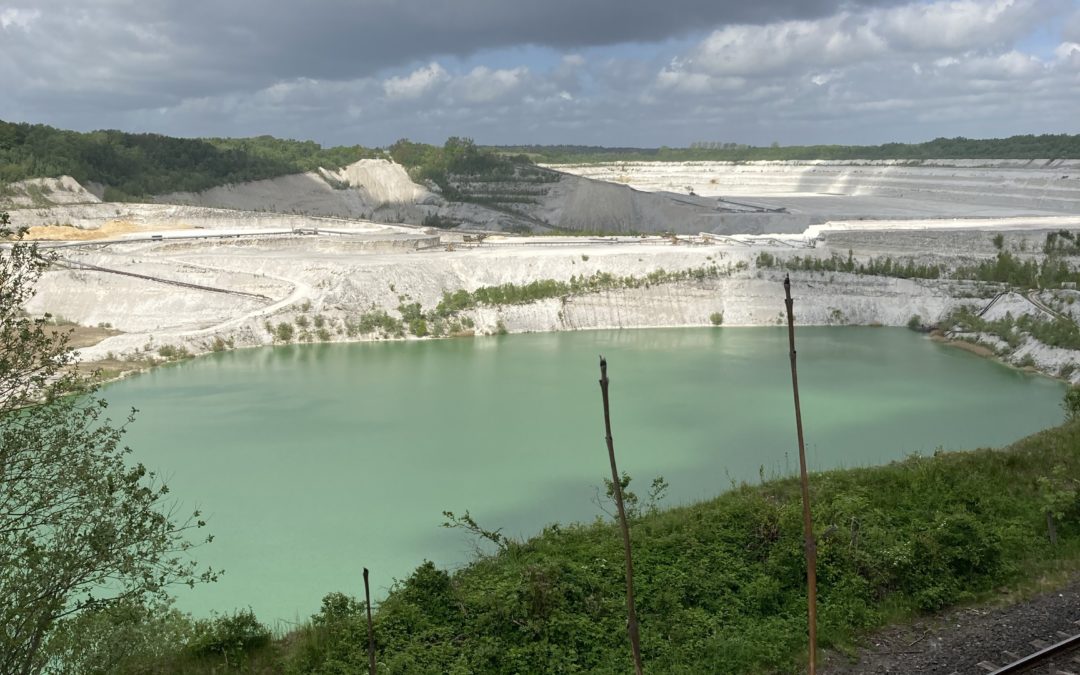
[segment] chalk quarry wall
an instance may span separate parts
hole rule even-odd
[[[551,165],[554,169],[593,179],[622,183],[643,190],[668,190],[685,192],[689,186],[699,195],[759,195],[805,193],[858,196],[867,195],[915,197],[927,200],[976,202],[986,205],[1072,212],[1080,208],[1080,161],[941,160],[914,164],[893,161],[839,162],[812,161],[804,162],[637,162],[613,163],[598,165]]]
[[[349,337],[342,327],[365,313],[379,308],[396,317],[399,304],[418,301],[425,310],[432,310],[447,291],[551,279],[563,281],[600,272],[640,278],[659,270],[674,271],[718,265],[724,276],[611,289],[524,304],[477,308],[462,314],[473,319],[478,333],[496,332],[501,327],[514,332],[711,325],[711,315],[721,313],[726,326],[764,326],[784,323],[782,275],[775,270],[755,270],[750,250],[721,252],[714,247],[624,246],[584,254],[579,251],[552,250],[363,254],[327,250],[315,257],[292,256],[270,241],[266,247],[223,243],[187,250],[173,249],[167,260],[146,256],[136,245],[124,245],[131,250],[80,254],[83,262],[171,280],[180,280],[266,296],[262,299],[235,294],[217,293],[98,272],[52,270],[46,274],[29,309],[34,312],[49,311],[86,325],[105,323],[125,332],[83,352],[87,360],[181,344],[196,353],[207,351],[216,336],[242,347],[274,343],[266,323],[294,323],[301,314],[322,316],[327,323],[330,341],[379,338],[375,335]],[[913,314],[933,321],[964,299],[952,283],[832,274],[798,274],[795,290],[798,325],[905,325]]]

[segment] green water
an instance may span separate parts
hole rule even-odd
[[[196,551],[200,561],[227,570],[219,584],[177,591],[180,608],[198,613],[251,606],[264,621],[303,619],[316,610],[323,594],[336,590],[362,594],[361,567],[368,566],[378,595],[426,558],[452,568],[469,559],[474,545],[461,533],[440,528],[442,510],[469,511],[484,527],[525,536],[554,521],[587,520],[599,515],[595,491],[609,471],[603,436],[597,355],[609,358],[614,437],[620,465],[643,494],[653,476],[663,475],[671,485],[668,505],[716,495],[736,481],[788,474],[798,469],[785,330],[727,328],[580,332],[418,342],[268,348],[213,355],[110,385],[105,392],[115,412],[133,405],[141,410],[128,438],[137,459],[166,477],[174,495],[207,514],[215,542]],[[809,463],[812,469],[879,464],[917,452],[1001,445],[1060,421],[1063,384],[1012,370],[898,328],[808,328],[799,331],[799,368]]]

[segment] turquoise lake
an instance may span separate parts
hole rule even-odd
[[[200,614],[251,607],[262,621],[283,628],[312,614],[331,590],[363,595],[361,568],[369,567],[377,597],[427,558],[452,569],[470,560],[475,546],[462,532],[441,528],[443,510],[469,511],[484,527],[526,537],[549,523],[592,519],[601,514],[596,493],[609,473],[598,382],[600,353],[609,359],[613,431],[620,469],[632,475],[639,495],[661,474],[671,486],[665,504],[675,505],[714,496],[739,481],[792,474],[798,467],[786,334],[783,327],[598,331],[424,341],[266,348],[218,354],[163,368],[105,387],[114,418],[133,405],[140,410],[127,438],[136,459],[162,475],[185,510],[202,509],[216,541],[195,551],[200,562],[226,571],[219,583],[177,591],[178,608]],[[803,328],[798,331],[799,374],[810,469],[882,464],[915,453],[1002,445],[1061,421],[1064,384],[1003,366],[899,328]]]

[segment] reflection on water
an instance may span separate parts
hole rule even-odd
[[[371,567],[375,586],[384,589],[426,558],[451,567],[467,560],[473,547],[460,533],[439,528],[442,510],[469,511],[485,526],[524,536],[553,521],[590,520],[600,513],[593,501],[607,469],[598,383],[598,354],[609,358],[614,434],[620,465],[642,490],[659,474],[671,483],[670,504],[716,495],[735,481],[787,474],[797,465],[786,330],[780,327],[576,332],[433,341],[279,347],[217,354],[110,385],[105,394],[116,410],[134,404],[141,412],[128,437],[138,459],[169,477],[173,494],[209,513],[215,543],[198,551],[199,559],[228,571],[219,584],[180,593],[180,607],[197,612],[251,606],[263,620],[302,618],[316,610],[323,594],[337,590],[357,593],[360,568]],[[810,465],[813,469],[881,463],[917,452],[1002,444],[1060,421],[1061,384],[1000,366],[901,329],[811,328],[798,331],[800,378]]]

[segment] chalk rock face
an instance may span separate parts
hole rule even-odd
[[[411,180],[403,166],[387,160],[377,159],[364,159],[336,171],[322,170],[323,175],[339,182],[345,183],[361,192],[368,203],[375,205],[396,204],[432,203],[437,197]]]
[[[6,185],[0,196],[0,208],[22,208],[45,207],[53,205],[99,203],[100,199],[81,185],[72,176],[63,176],[59,178],[38,178],[19,181]]]
[[[951,216],[949,204],[972,207],[970,214],[987,215],[974,210],[993,206],[1021,213],[1074,213],[1080,202],[1080,160],[930,160],[914,163],[893,160],[863,161],[778,161],[726,162],[629,162],[583,165],[551,165],[553,169],[591,179],[620,183],[642,191],[672,191],[704,197],[803,197],[792,203],[781,201],[776,204],[803,209],[835,209],[829,200],[805,201],[806,196],[875,197],[907,200],[927,214]],[[883,216],[891,209],[902,208],[903,202],[875,204],[866,215]]]
[[[213,188],[197,193],[179,192],[156,196],[153,200],[158,203],[179,204],[240,210],[255,210],[320,216],[418,222],[423,213],[418,206],[439,200],[423,187],[412,182],[402,166],[386,160],[365,159],[338,170],[323,170]]]

